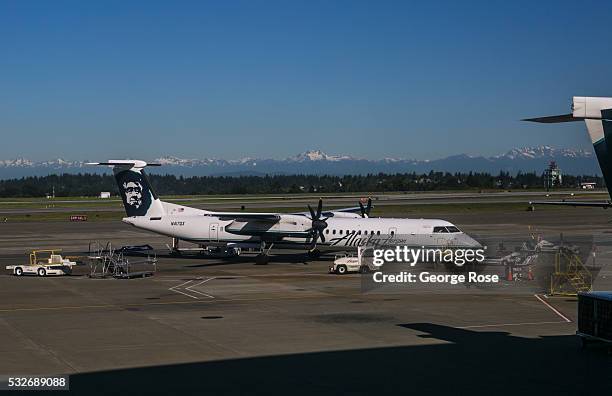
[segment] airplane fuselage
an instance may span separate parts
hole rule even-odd
[[[312,222],[306,215],[283,215],[281,220],[272,224],[243,221],[215,216],[213,212],[202,211],[189,208],[191,213],[182,213],[156,217],[137,216],[124,218],[123,221],[138,228],[174,238],[201,244],[254,243],[273,243],[275,247],[303,247],[311,243],[311,238],[306,231]],[[336,248],[340,249],[355,248],[373,238],[381,239],[387,237],[415,246],[442,246],[454,243],[463,246],[476,247],[480,244],[447,221],[434,219],[374,218],[350,217],[331,217],[326,220],[327,226],[324,231],[325,242],[320,241],[317,245],[323,248]]]

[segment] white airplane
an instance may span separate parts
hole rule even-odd
[[[173,241],[173,248],[178,248],[178,241],[182,240],[206,246],[225,246],[238,252],[243,248],[254,248],[260,251],[256,261],[261,264],[268,263],[268,254],[271,248],[292,248],[307,249],[310,256],[315,257],[320,254],[317,244],[326,250],[341,250],[354,249],[372,239],[390,239],[390,245],[406,245],[432,247],[474,248],[482,246],[451,223],[443,220],[424,219],[370,218],[371,199],[365,208],[361,203],[356,207],[323,211],[320,199],[316,211],[308,205],[309,212],[284,214],[278,213],[216,212],[194,208],[162,201],[154,192],[144,171],[146,166],[160,166],[139,160],[109,160],[111,161],[88,164],[112,166],[127,215],[123,222],[144,230],[171,237]]]
[[[587,129],[591,140],[610,196],[612,197],[612,98],[604,97],[573,97],[572,104],[572,112],[568,114],[553,116],[541,117],[525,119],[522,121],[527,121],[543,123],[556,123],[582,121],[586,123]],[[588,201],[533,201],[529,204],[554,205],[561,205],[591,207],[600,207],[606,209],[612,207],[612,203],[609,201],[600,202]]]

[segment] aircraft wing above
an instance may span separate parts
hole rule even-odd
[[[588,207],[600,207],[606,209],[609,207],[612,207],[612,203],[609,201],[600,202],[592,201],[530,201],[529,204],[532,205],[561,205],[577,207],[577,206]]]
[[[361,209],[359,206],[355,206],[357,207],[353,207],[341,208],[329,210],[322,212],[322,215],[326,217],[331,217],[333,216],[333,212],[356,213],[360,213]],[[310,212],[294,212],[293,215],[303,215],[310,216]]]
[[[244,220],[248,221],[253,220],[262,221],[277,222],[280,218],[282,214],[276,213],[253,213],[231,212],[212,212],[205,214],[208,216],[213,216],[228,220]]]
[[[260,213],[228,212],[210,212],[205,215],[219,217],[223,219],[230,220],[260,221],[276,222],[285,214],[310,216],[310,212],[282,213]],[[334,212],[344,212],[359,213],[361,209],[359,206],[354,207],[342,208],[325,211],[321,214],[327,217],[332,217]]]

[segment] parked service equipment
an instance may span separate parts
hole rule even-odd
[[[90,265],[90,272],[89,276],[92,278],[103,278],[110,277],[127,279],[153,276],[156,271],[157,259],[154,253],[136,259],[126,257],[123,250],[119,249],[113,249],[109,241],[105,246],[96,241],[94,244],[90,244],[90,252],[88,257]]]
[[[29,264],[25,265],[12,265],[6,266],[6,269],[12,271],[14,275],[19,276],[26,274],[34,274],[42,277],[47,276],[58,276],[67,275],[72,273],[72,267],[77,264],[77,263],[67,258],[64,258],[58,253],[62,251],[58,249],[52,250],[34,250],[29,253]]]
[[[581,338],[583,346],[592,341],[609,343],[612,349],[612,291],[597,291],[595,292],[582,292],[578,294],[578,328],[577,335]]]

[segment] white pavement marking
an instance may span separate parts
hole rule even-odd
[[[535,322],[513,323],[490,324],[486,325],[477,325],[458,327],[460,329],[484,328],[491,327],[499,327],[512,326],[533,325],[554,324],[567,323],[569,323],[565,321],[545,321],[541,322]]]
[[[206,279],[196,284],[185,288],[185,290],[209,297],[210,298],[214,299],[215,297],[211,295],[201,292],[197,290],[193,290],[192,288],[199,286],[202,284],[207,282],[216,278],[217,277],[212,277],[207,279]]]
[[[189,280],[179,285],[173,287],[173,288],[177,288],[187,284],[195,280],[198,280],[196,279],[193,279]]]
[[[572,320],[568,318],[558,310],[539,296],[540,295],[534,294],[535,297],[546,306],[550,309],[556,314],[560,317],[566,322],[568,323],[572,322]]]
[[[169,290],[176,292],[189,297],[195,299],[200,299],[196,296],[193,296],[182,291],[171,288]]]
[[[189,289],[185,289],[188,290],[191,292],[199,294],[207,297],[212,299],[216,298],[214,296],[195,290]]]
[[[189,280],[179,285],[169,288],[168,290],[187,296],[194,299],[200,299],[196,296],[194,296],[187,293],[183,291],[177,289],[177,288],[185,285],[197,279],[191,279],[193,280]],[[187,287],[186,290],[188,290]]]

